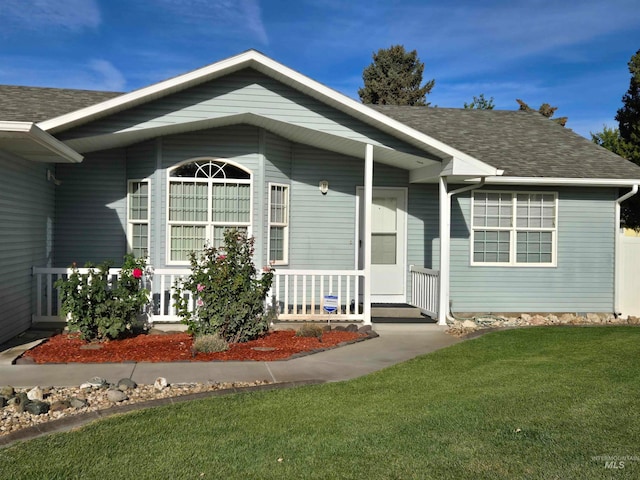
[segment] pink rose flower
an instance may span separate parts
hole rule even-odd
[[[200,298],[198,298],[196,303],[198,307],[202,307],[204,304],[203,300]]]
[[[133,277],[137,279],[139,279],[142,277],[143,273],[142,269],[138,268],[134,268],[132,272]]]
[[[202,292],[205,288],[205,286],[201,284],[197,284],[197,290],[198,292]]]
[[[226,255],[219,255],[218,259],[221,260],[221,261],[226,259]]]

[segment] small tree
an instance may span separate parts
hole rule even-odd
[[[486,99],[483,93],[482,93],[477,97],[474,95],[471,103],[464,103],[464,109],[492,110],[495,108],[494,101],[494,97],[490,97],[490,99]]]
[[[84,266],[90,270],[82,275],[74,263],[71,268],[72,272],[67,279],[58,280],[55,284],[61,295],[61,313],[67,317],[70,331],[78,331],[82,339],[89,341],[115,339],[134,332],[137,327],[145,328],[146,324],[140,322],[140,317],[149,302],[149,292],[141,286],[146,265],[144,259],[137,259],[130,255],[126,255],[120,274],[115,282],[111,282],[109,276],[110,262],[105,262],[96,268],[90,262]]]
[[[395,45],[385,49],[381,49],[372,55],[373,59],[372,64],[365,68],[362,75],[364,83],[364,87],[358,90],[361,101],[366,104],[412,105],[423,106],[427,105],[426,98],[435,84],[435,80],[430,80],[423,87],[421,84],[423,79],[424,63],[420,62],[416,50],[407,53],[403,45]]]
[[[192,333],[199,335],[219,334],[222,338],[231,343],[244,342],[254,339],[267,331],[269,326],[265,310],[265,301],[273,279],[273,272],[269,267],[259,276],[252,259],[254,251],[254,238],[247,239],[245,234],[229,228],[224,234],[224,248],[206,247],[200,254],[190,253],[191,275],[175,284],[176,292],[173,297],[179,315]]]
[[[559,107],[554,107],[547,103],[544,103],[536,110],[532,108],[526,103],[520,99],[516,99],[516,101],[519,105],[519,110],[524,111],[536,111],[545,117],[551,119],[555,113]],[[551,120],[565,128],[567,121],[568,121],[568,117],[558,117]]]

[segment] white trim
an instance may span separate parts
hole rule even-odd
[[[632,188],[634,184],[640,183],[640,179],[613,179],[591,178],[572,178],[550,177],[512,177],[505,176],[501,177],[490,177],[486,179],[486,184],[507,185],[558,186],[577,186],[600,187],[627,187]],[[469,181],[478,181],[478,179],[469,179]]]
[[[272,182],[268,182],[268,196],[267,203],[268,215],[267,238],[267,262],[276,266],[283,266],[289,264],[289,244],[290,210],[290,184]],[[272,224],[271,213],[271,193],[273,187],[281,187],[285,189],[286,193],[286,221],[283,223],[278,223]],[[272,260],[270,256],[271,234],[270,236],[272,226],[279,227],[284,227],[283,250],[283,260]]]
[[[215,226],[211,219],[211,189],[208,187],[207,216],[207,221],[187,222],[175,222],[171,223],[169,219],[169,208],[170,204],[169,199],[171,182],[180,180],[190,182],[205,183],[209,186],[214,183],[227,183],[225,178],[225,182],[216,181],[219,179],[188,177],[172,177],[171,174],[174,170],[188,164],[196,162],[216,162],[228,164],[238,168],[244,171],[249,175],[249,179],[229,179],[229,183],[235,183],[249,185],[250,195],[249,203],[250,205],[248,224],[244,222],[226,222],[225,225],[242,227],[247,229],[247,238],[251,237],[253,233],[254,195],[254,172],[239,163],[232,160],[216,157],[202,156],[204,157],[195,157],[178,163],[166,169],[165,210],[165,216],[163,220],[165,227],[165,248],[164,257],[166,266],[185,266],[189,265],[189,261],[181,261],[171,260],[171,225],[178,224],[186,224],[206,227],[206,240],[212,240]]]
[[[146,251],[147,249],[146,257],[150,258],[151,228],[151,213],[152,183],[150,178],[144,178],[140,179],[127,179],[127,203],[126,209],[127,227],[127,253],[133,253],[133,225],[138,224],[147,224],[147,242]],[[147,183],[147,188],[148,192],[147,197],[147,220],[131,220],[130,215],[131,185],[134,183]]]
[[[513,267],[536,268],[553,268],[557,267],[557,251],[559,212],[559,196],[557,192],[547,191],[522,191],[500,190],[482,190],[473,192],[470,199],[470,207],[471,211],[470,222],[470,246],[469,250],[471,266],[486,267]],[[511,205],[511,227],[490,227],[474,226],[474,217],[475,195],[479,193],[494,193],[510,195],[512,200]],[[555,215],[553,228],[517,227],[517,195],[522,195],[553,195],[554,199],[554,203]],[[505,231],[509,232],[509,262],[478,262],[474,260],[474,242],[476,230]],[[544,263],[517,262],[517,232],[539,231],[550,232],[552,235],[552,262]]]
[[[499,175],[500,171],[496,168],[362,104],[254,50],[250,50],[240,54],[193,71],[76,111],[40,123],[41,128],[52,133],[100,118],[146,102],[220,77],[242,69],[250,67],[345,113],[431,153],[444,160],[454,160],[466,166],[465,171],[478,175]]]
[[[69,163],[81,163],[84,157],[77,152],[42,129],[37,125],[31,122],[0,121],[0,138],[27,138],[56,156],[60,157],[61,160],[65,160]]]
[[[373,184],[374,158],[374,152],[373,145],[367,144],[365,150],[364,187],[364,239],[371,239],[371,234],[372,200],[373,196],[372,192]],[[364,276],[364,297],[363,305],[364,325],[371,325],[371,256],[372,250],[370,241],[364,241],[364,248],[363,266]]]
[[[639,186],[638,184],[634,184],[629,192],[625,193],[616,200],[615,209],[615,223],[614,258],[614,314],[628,314],[628,312],[622,312],[621,309],[621,286],[622,280],[621,276],[623,271],[621,261],[621,247],[623,233],[621,231],[621,203],[638,193]]]

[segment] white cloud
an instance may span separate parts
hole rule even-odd
[[[79,62],[66,62],[63,69],[60,62],[54,59],[35,58],[27,59],[19,59],[0,56],[0,84],[8,84],[64,88],[110,91],[126,91],[128,87],[126,78],[117,68],[108,61],[101,59],[83,60]],[[21,66],[5,66],[13,64]]]
[[[89,66],[95,78],[95,84],[91,87],[92,89],[112,91],[124,91],[126,84],[126,79],[122,73],[108,61],[99,59],[90,60]]]
[[[75,31],[87,28],[97,28],[101,22],[100,11],[96,0],[3,0],[0,9],[0,27],[6,31],[19,28],[24,29],[37,30],[45,28],[64,28]]]
[[[239,36],[245,35],[248,30],[254,38],[264,45],[268,45],[269,39],[262,18],[259,0],[157,0],[161,8],[165,8],[177,18],[188,22],[201,34],[205,33],[214,35],[220,33]]]

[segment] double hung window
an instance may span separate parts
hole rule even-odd
[[[147,257],[149,252],[149,230],[150,192],[148,180],[130,180],[128,183],[127,208],[128,212],[128,222],[127,235],[128,251],[138,258]]]
[[[475,191],[473,195],[472,208],[472,264],[480,265],[487,264],[503,265],[552,266],[556,264],[557,221],[557,193],[501,192]]]

